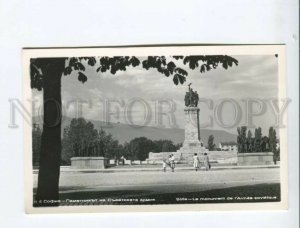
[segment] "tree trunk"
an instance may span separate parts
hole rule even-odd
[[[61,58],[49,58],[43,60],[45,61],[42,68],[43,78],[43,88],[44,110],[44,119],[42,136],[41,141],[41,145],[40,162],[38,178],[38,185],[36,197],[34,204],[34,206],[58,206],[59,194],[59,179],[60,171],[61,149],[61,119],[62,115],[61,98],[61,78],[65,63],[65,59]]]

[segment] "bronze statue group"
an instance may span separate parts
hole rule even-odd
[[[186,93],[184,101],[185,101],[185,106],[188,107],[196,107],[198,106],[199,96],[196,90],[195,92],[191,87],[190,89],[191,82],[189,85],[189,91],[187,92]]]
[[[205,171],[208,171],[211,167],[207,153],[204,153],[204,157],[203,155],[200,159],[196,152],[193,157],[193,168],[197,171],[201,169],[203,166]],[[171,169],[172,172],[174,172],[175,168],[175,159],[174,154],[170,154],[168,158],[163,160],[163,171],[166,172],[167,166],[168,165]]]

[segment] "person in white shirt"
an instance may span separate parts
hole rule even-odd
[[[163,167],[163,171],[166,172],[166,161],[167,160],[163,159],[163,164],[162,162]]]
[[[175,166],[175,158],[173,154],[171,154],[169,158],[170,164],[172,171],[173,172],[174,172]]]
[[[199,168],[199,156],[198,158],[197,153],[195,153],[193,157],[193,166],[195,169],[196,172]]]

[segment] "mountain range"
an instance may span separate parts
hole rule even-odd
[[[133,139],[137,137],[144,137],[148,138],[152,140],[167,139],[173,141],[175,144],[184,142],[184,129],[162,128],[155,127],[149,126],[142,126],[130,125],[122,123],[107,123],[103,121],[93,120],[87,120],[94,124],[95,129],[102,129],[109,133],[116,139],[121,143],[128,142]],[[200,129],[200,135],[203,142],[206,147],[209,135],[214,135],[214,144],[218,147],[220,142],[236,142],[238,136],[223,130],[204,129]],[[72,119],[68,117],[63,117],[62,124],[62,130],[69,125]],[[42,117],[33,117],[33,123],[37,123],[42,126]]]

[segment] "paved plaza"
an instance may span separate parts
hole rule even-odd
[[[147,191],[153,193],[174,193],[195,192],[240,186],[245,186],[261,184],[276,183],[280,182],[279,168],[261,168],[257,169],[225,169],[205,171],[182,170],[172,173],[169,169],[167,172],[157,171],[149,171],[145,172],[141,171],[113,172],[61,172],[60,181],[60,193],[67,193],[85,191],[96,191],[100,192],[117,191],[138,191],[136,190]],[[34,188],[36,188],[37,182],[37,174],[34,174]]]

